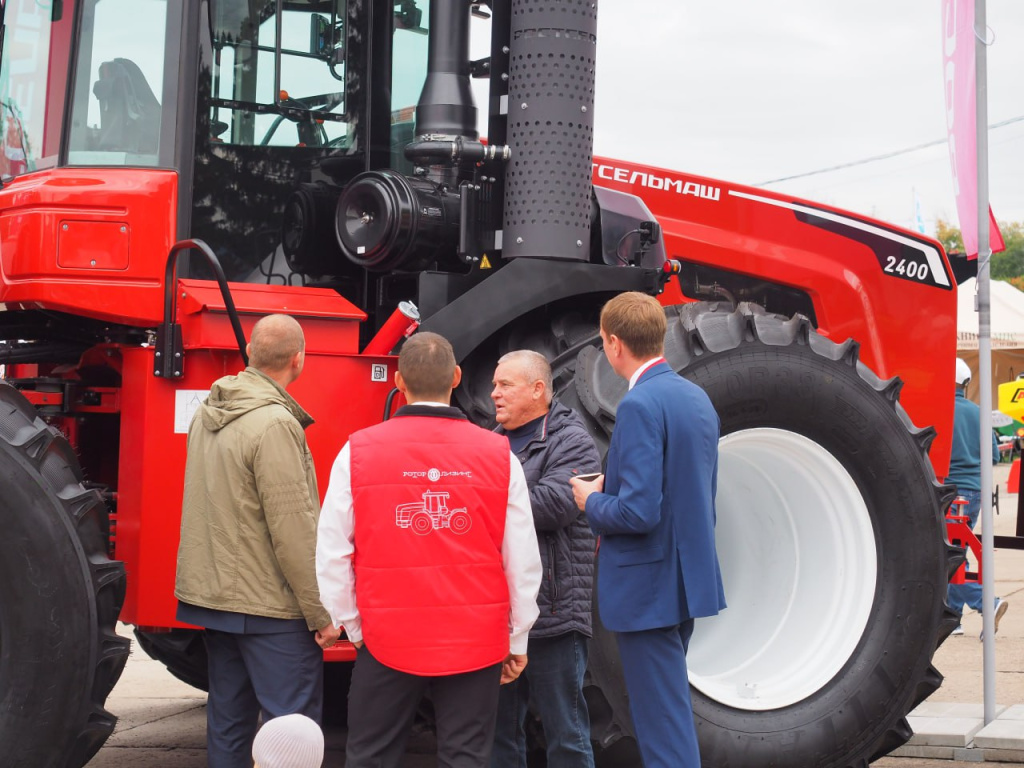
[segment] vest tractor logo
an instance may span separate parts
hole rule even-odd
[[[444,491],[428,491],[423,492],[421,502],[401,504],[396,507],[396,525],[400,528],[410,528],[418,535],[428,535],[431,531],[447,528],[460,536],[471,530],[472,520],[465,508],[449,509],[448,505],[449,493]],[[431,469],[430,473],[439,473],[437,469]]]

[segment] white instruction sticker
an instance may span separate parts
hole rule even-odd
[[[195,413],[210,393],[210,390],[176,390],[175,395],[174,428],[174,434],[187,434],[190,423]]]
[[[388,380],[387,371],[387,364],[371,364],[371,381],[376,382],[385,382]]]

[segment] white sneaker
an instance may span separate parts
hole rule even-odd
[[[950,636],[960,636],[964,635],[964,630],[962,625],[958,625],[951,631]]]
[[[997,599],[994,617],[994,629],[997,634],[999,625],[1001,619],[1006,612],[1009,605],[1008,601],[998,598]]]
[[[1008,600],[1004,600],[1001,598],[997,598],[996,603],[994,617],[994,627],[995,633],[998,633],[999,624],[1001,619],[1005,614],[1009,605]],[[979,637],[980,642],[984,640],[984,634],[983,630]]]

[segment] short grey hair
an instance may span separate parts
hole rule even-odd
[[[545,402],[550,404],[553,397],[553,382],[552,371],[549,363],[543,355],[533,350],[524,349],[508,352],[498,359],[498,365],[511,363],[519,366],[531,382],[540,381],[545,385]]]

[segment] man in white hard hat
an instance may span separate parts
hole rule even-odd
[[[957,513],[967,515],[972,530],[976,526],[981,506],[980,412],[979,406],[966,398],[966,390],[971,378],[971,370],[963,359],[957,357],[955,370],[956,392],[950,468],[946,480],[957,485],[958,495],[968,500]],[[948,588],[948,602],[955,611],[962,612],[965,605],[980,613],[983,608],[981,583],[965,583],[961,584],[950,584]],[[997,597],[995,605],[995,629],[997,633],[1000,620],[1008,608],[1008,601]],[[993,463],[999,461],[998,442],[993,431]],[[962,625],[958,625],[951,634],[957,636],[965,634]]]

